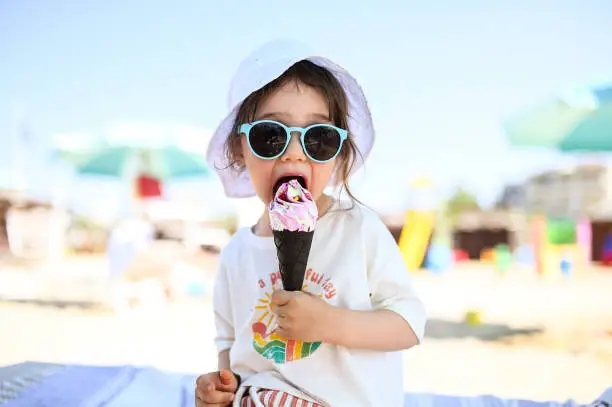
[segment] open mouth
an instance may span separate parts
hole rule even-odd
[[[273,195],[275,195],[277,190],[281,185],[294,179],[298,181],[298,182],[302,187],[306,189],[306,184],[305,179],[301,176],[286,176],[279,178],[276,182],[273,187]]]

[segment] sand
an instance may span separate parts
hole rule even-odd
[[[431,318],[427,337],[423,344],[404,353],[406,390],[462,395],[494,394],[499,396],[561,401],[570,398],[587,403],[612,383],[612,271],[589,270],[568,280],[559,278],[540,279],[528,270],[515,269],[507,276],[497,275],[489,265],[465,264],[441,275],[415,273],[415,284],[426,303]],[[0,318],[3,328],[0,337],[0,366],[26,361],[34,361],[107,365],[126,364],[147,365],[178,372],[200,373],[215,369],[216,359],[212,339],[214,332],[209,295],[193,298],[182,298],[164,305],[152,301],[131,311],[118,314],[109,309],[60,304],[60,296],[69,297],[76,305],[105,291],[98,281],[106,267],[103,257],[91,256],[58,261],[34,267],[35,271],[5,267],[0,270],[0,296],[6,296],[11,285],[21,287],[21,294],[55,296],[55,303],[0,301]],[[216,257],[209,256],[197,264],[203,267],[202,281],[209,283],[214,272]],[[474,327],[461,323],[468,310],[478,310],[484,324]],[[36,286],[32,281],[44,281]]]

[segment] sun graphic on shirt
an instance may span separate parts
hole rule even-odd
[[[255,309],[260,310],[261,314],[257,322],[263,323],[267,327],[271,327],[276,326],[277,322],[277,317],[272,308],[271,294],[268,292],[264,292],[264,298],[258,299],[258,305],[255,306]]]

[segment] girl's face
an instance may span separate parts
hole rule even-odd
[[[314,162],[305,155],[300,142],[299,134],[294,133],[286,150],[282,156],[272,160],[261,159],[254,155],[249,147],[246,136],[242,135],[241,139],[244,162],[255,191],[259,198],[267,205],[273,198],[273,187],[279,179],[286,176],[300,176],[304,179],[306,186],[316,201],[321,197],[333,174],[336,163],[336,159],[323,163]],[[254,121],[267,119],[277,121],[291,127],[306,127],[313,124],[331,123],[329,111],[324,97],[315,89],[303,84],[298,84],[294,81],[288,81],[261,103],[255,115]]]

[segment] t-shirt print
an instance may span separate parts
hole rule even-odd
[[[306,342],[284,339],[276,333],[278,322],[275,314],[272,310],[271,297],[274,291],[282,288],[281,272],[277,271],[270,274],[267,279],[260,279],[258,283],[260,295],[255,305],[252,328],[253,334],[253,347],[259,355],[278,364],[282,364],[308,357],[320,347],[321,342]],[[309,268],[305,274],[302,290],[318,296],[327,302],[336,296],[336,288],[330,278],[323,273],[318,273]]]

